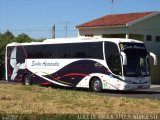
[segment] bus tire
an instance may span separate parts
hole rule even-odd
[[[24,86],[25,85],[31,85],[32,84],[30,75],[28,74],[26,74],[23,79]]]
[[[91,81],[90,87],[93,92],[101,92],[102,90],[102,84],[101,80],[97,77],[94,77]]]

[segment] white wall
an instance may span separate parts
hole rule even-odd
[[[79,29],[79,37],[83,37],[87,34],[93,34],[95,38],[96,37],[102,37],[103,34],[121,34],[119,33],[126,34],[139,34],[144,35],[144,42],[148,50],[154,53],[158,56],[158,66],[153,66],[153,62],[151,58],[151,70],[152,78],[152,83],[159,83],[160,85],[160,42],[156,42],[155,40],[156,36],[160,36],[160,14],[150,18],[149,18],[143,21],[136,23],[131,26],[111,27],[91,28]],[[152,41],[146,41],[146,35],[152,35]]]

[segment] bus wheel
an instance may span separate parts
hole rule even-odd
[[[25,86],[26,85],[31,85],[31,78],[29,74],[25,75],[23,81]]]
[[[91,86],[90,86],[92,91],[97,92],[101,92],[102,90],[102,84],[101,80],[97,77],[93,78],[91,82]]]

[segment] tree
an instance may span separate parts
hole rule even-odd
[[[14,39],[14,35],[9,31],[7,30],[4,34],[0,34],[0,41],[6,41],[10,41]],[[4,40],[4,39],[5,39],[6,40]]]
[[[8,29],[5,33],[0,33],[0,64],[1,68],[0,69],[3,69],[4,71],[5,67],[5,57],[6,45],[13,42],[17,42],[21,43],[26,42],[32,42],[30,41],[39,42],[44,40],[42,39],[36,39],[38,40],[33,39],[26,34],[24,33],[19,34],[16,38],[12,33],[12,31],[11,33]]]
[[[6,32],[2,34],[1,32],[0,35],[0,69],[1,69],[0,73],[0,77],[2,77],[2,72],[4,77],[5,65],[5,49],[7,44],[15,40],[13,39],[15,38],[13,34],[9,31],[7,30]]]
[[[1,32],[0,35],[0,65],[4,66],[5,64],[5,55],[6,45],[13,42],[20,42],[18,43],[29,42],[33,41],[35,42],[38,41],[36,42],[44,41],[42,39],[38,39],[38,40],[33,39],[26,34],[24,33],[19,34],[16,38],[12,33],[12,31],[11,33],[8,29],[6,32],[2,34]]]
[[[12,34],[13,33],[8,30],[6,32],[2,34],[1,32],[0,35],[0,65],[4,66],[5,64],[5,57],[6,45],[13,42],[20,42],[18,43],[26,42],[37,41],[33,39],[26,34],[24,33],[18,35],[18,37],[16,37]]]
[[[22,43],[25,42],[30,42],[34,40],[26,34],[24,33],[20,34],[19,34],[17,38],[16,36],[16,42]]]
[[[7,44],[13,41],[14,41],[15,38],[14,35],[9,31],[4,32],[6,33],[0,34],[0,63],[3,67],[5,63],[4,57],[5,59],[5,49]]]

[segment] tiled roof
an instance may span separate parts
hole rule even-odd
[[[126,25],[128,23],[139,19],[152,14],[156,12],[141,12],[139,13],[133,13],[121,14],[117,14],[107,15],[91,21],[85,23],[80,25],[76,26],[77,28],[86,27],[98,27],[107,26],[111,26]]]

